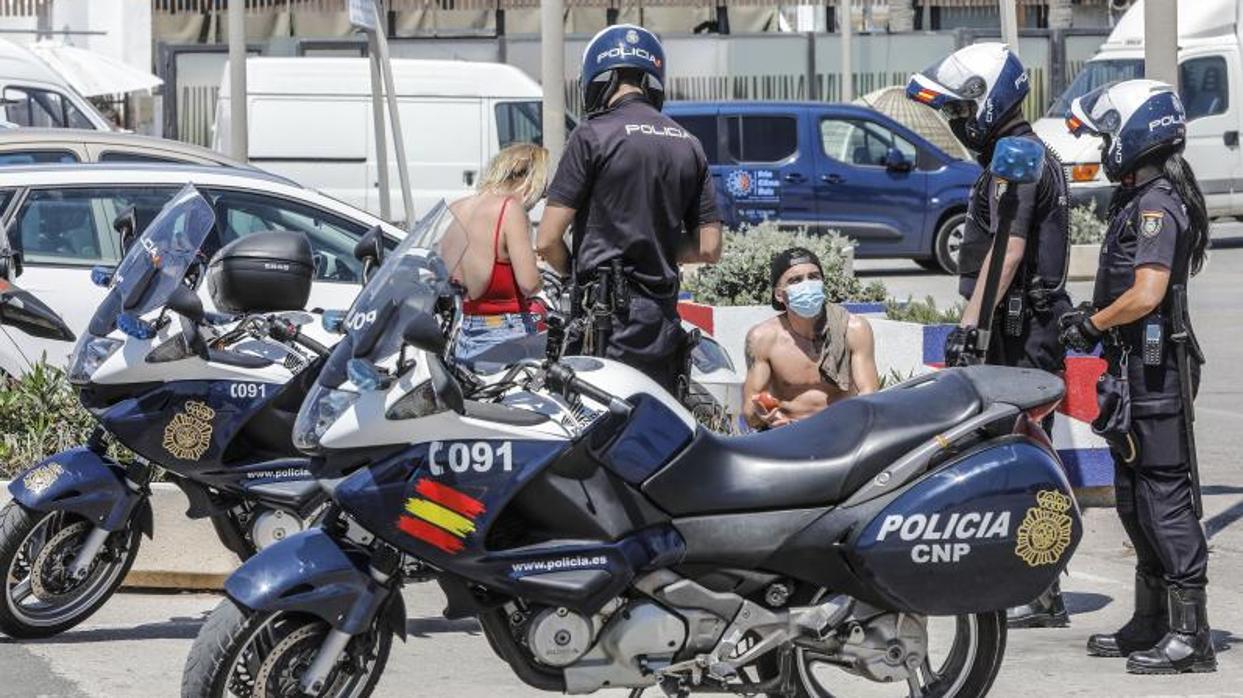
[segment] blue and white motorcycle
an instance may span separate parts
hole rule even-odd
[[[401,562],[407,556],[423,561],[448,597],[447,618],[477,617],[492,649],[526,684],[549,691],[588,694],[605,688],[656,689],[671,697],[697,692],[818,696],[898,689],[902,695],[975,696],[986,694],[1004,658],[1006,608],[1034,598],[1063,571],[1083,533],[1079,511],[1054,451],[1037,424],[1063,397],[1062,381],[1044,372],[984,366],[944,371],[841,404],[780,431],[725,437],[701,427],[679,402],[642,374],[614,361],[583,357],[521,362],[501,377],[481,382],[448,365],[460,297],[452,270],[465,249],[460,225],[442,204],[391,254],[345,316],[346,336],[334,349],[299,413],[293,438],[334,500],[320,525],[289,537],[249,558],[227,581],[226,598],[204,624],[187,660],[182,697],[367,696],[379,681],[395,636],[406,637]]]
[[[223,247],[209,264],[208,254],[215,245],[213,209],[192,186],[177,195],[132,245],[116,270],[97,268],[91,275],[110,290],[73,352],[68,378],[99,425],[86,445],[54,455],[17,476],[10,485],[13,500],[0,513],[0,569],[3,573],[0,631],[15,638],[47,637],[67,630],[93,614],[119,586],[137,555],[142,534],[154,533],[149,484],[159,468],[188,495],[190,518],[209,517],[223,543],[243,558],[301,529],[326,500],[289,437],[295,416],[329,350],[299,332],[305,305],[312,275],[311,249],[303,235],[275,231],[248,236]],[[231,315],[206,313],[195,289],[206,279],[215,305]],[[113,440],[138,456],[125,465],[108,456]],[[16,312],[8,302],[0,314],[7,319]]]

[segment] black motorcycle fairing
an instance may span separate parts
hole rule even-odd
[[[748,569],[763,569],[765,560],[785,542],[824,515],[828,507],[702,516],[675,519],[673,525],[682,536],[686,546],[683,564],[707,564]]]
[[[677,516],[823,506],[840,502],[907,450],[980,412],[982,401],[974,382],[961,372],[941,372],[890,390],[839,402],[814,416],[777,430],[741,437],[721,437],[701,428],[692,443],[672,462],[644,484],[642,490],[666,511]]]
[[[615,541],[636,530],[668,522],[669,518],[638,491],[615,474],[597,464],[582,467],[590,473],[571,477],[559,474],[560,462],[577,458],[591,458],[582,447],[573,449],[526,485],[505,508],[485,543],[487,550],[499,550],[556,539],[574,539]]]

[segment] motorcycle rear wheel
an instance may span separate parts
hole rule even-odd
[[[932,617],[927,620],[937,625],[929,633],[926,662],[913,673],[915,680],[890,683],[875,682],[854,674],[801,648],[796,649],[793,658],[793,684],[796,698],[887,698],[903,695],[925,698],[977,698],[987,695],[999,671],[1004,657],[1007,633],[1005,611],[999,611],[948,617]],[[806,590],[792,598],[792,606],[813,603],[824,595],[824,591]],[[771,653],[760,663],[760,674],[768,678],[776,674],[775,653]],[[951,639],[948,647],[941,647],[941,639]]]
[[[954,643],[945,654],[943,661],[935,662],[927,661],[912,674],[912,679],[905,688],[898,682],[891,684],[875,683],[850,674],[840,667],[818,659],[805,650],[796,650],[794,658],[795,695],[801,698],[873,697],[877,698],[904,695],[925,698],[977,698],[987,694],[999,670],[1004,653],[1006,628],[1004,611],[937,619],[954,623]]]
[[[308,614],[252,611],[226,597],[211,613],[196,639],[187,658],[182,681],[182,698],[280,698],[302,696],[298,683],[330,628],[322,619]],[[366,635],[354,636],[318,698],[364,698],[372,693],[383,671],[391,649],[392,633],[376,624]]]
[[[3,573],[3,599],[0,603],[0,632],[16,639],[30,639],[51,637],[70,629],[93,615],[113,594],[127,575],[137,556],[142,532],[132,523],[121,531],[111,534],[83,580],[73,582],[64,580],[64,571],[93,525],[81,517],[63,512],[41,512],[28,509],[12,500],[0,512],[0,569]]]

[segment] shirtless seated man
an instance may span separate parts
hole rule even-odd
[[[749,425],[760,430],[773,428],[808,417],[847,397],[875,392],[880,385],[875,361],[873,332],[867,319],[848,313],[838,305],[826,305],[822,266],[815,254],[804,248],[793,248],[774,256],[771,269],[772,304],[781,314],[752,328],[746,338],[747,373],[743,391],[743,413]]]

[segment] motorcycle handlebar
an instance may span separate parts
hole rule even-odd
[[[589,398],[601,404],[606,405],[611,412],[628,415],[632,409],[631,405],[626,401],[603,390],[577,377],[573,369],[560,364],[553,364],[548,367],[546,374],[546,382],[553,389],[564,394],[575,393]]]

